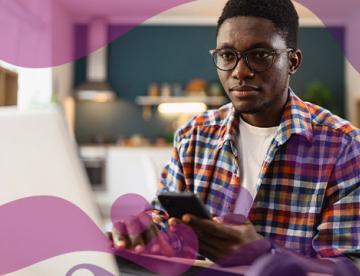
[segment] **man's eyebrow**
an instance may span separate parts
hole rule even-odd
[[[243,48],[244,49],[237,49],[233,44],[227,43],[223,43],[218,46],[218,48],[222,49],[225,48],[230,49],[234,49],[240,51],[245,51],[258,48],[263,48],[270,49],[274,48],[268,43],[264,42],[257,42],[259,43],[255,43]]]
[[[226,48],[237,49],[232,45],[234,44],[227,43],[223,43],[219,45],[216,47],[221,49],[222,48]]]
[[[265,42],[259,42],[261,43],[256,43],[251,45],[249,48],[249,49],[260,48],[273,48],[271,45]]]

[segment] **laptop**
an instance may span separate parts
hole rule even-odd
[[[102,223],[84,169],[78,156],[76,143],[69,133],[64,117],[60,110],[55,107],[36,110],[20,110],[15,107],[0,107],[0,220],[0,256],[1,260],[0,269],[0,274],[15,275],[53,275],[71,275],[70,270],[76,271],[76,275],[94,275],[84,268],[94,266],[115,275],[119,275],[115,260],[110,252],[92,250],[92,248],[100,248],[108,246],[101,231]],[[92,245],[92,232],[98,244]]]
[[[84,169],[79,158],[75,141],[69,132],[62,112],[56,107],[36,110],[20,110],[14,107],[0,107],[0,221],[0,275],[22,276],[35,275],[39,276],[106,275],[145,275],[159,275],[142,266],[119,256],[114,257],[110,250],[101,250],[108,248],[109,242],[101,230],[103,225]],[[209,268],[210,264],[203,265],[193,264],[186,259],[170,258],[159,256],[144,255],[142,259],[158,271],[173,271],[175,267],[187,263],[188,270],[181,275],[194,275],[211,271],[227,275],[235,275],[233,271],[226,273],[226,270],[220,268],[214,269]],[[237,275],[242,275],[242,270],[237,270]]]

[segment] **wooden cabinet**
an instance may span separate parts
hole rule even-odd
[[[14,72],[4,68],[0,67],[0,106],[8,106],[17,105],[18,80],[18,78],[17,73]]]

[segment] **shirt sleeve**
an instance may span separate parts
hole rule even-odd
[[[180,148],[180,143],[182,142],[180,138],[179,131],[175,135],[174,140],[174,144],[170,160],[164,168],[161,174],[160,179],[160,187],[158,193],[164,192],[183,191],[185,186],[185,184],[182,164],[181,164],[179,152]],[[156,197],[153,201],[152,204],[154,208],[162,210],[161,206]]]
[[[172,154],[170,160],[164,168],[161,174],[160,179],[160,186],[158,190],[158,194],[162,192],[166,192],[183,191],[185,186],[183,171],[179,155],[180,143],[184,141],[180,139],[179,130],[175,133],[173,149]],[[168,227],[168,222],[169,216],[160,203],[156,196],[152,202],[153,209],[149,211],[153,221],[163,233],[166,233],[167,238],[172,248],[176,251],[178,256],[185,254],[186,256],[186,247],[184,247],[185,241],[175,233],[173,234],[167,231]]]
[[[162,172],[160,181],[163,188],[168,191],[183,191],[185,184],[183,168],[181,161],[180,151],[182,146],[186,141],[186,139],[180,137],[180,130],[176,132],[174,139],[174,144],[171,158],[169,163],[167,164]]]
[[[166,165],[162,171],[160,178],[159,188],[157,194],[164,192],[181,191],[184,182],[183,171],[179,156],[179,149],[181,140],[179,137],[179,131],[176,131],[174,139],[174,143],[170,160]],[[153,209],[149,213],[151,214],[153,222],[162,230],[165,231],[167,228],[167,221],[169,217],[167,213],[162,206],[158,200],[156,195],[151,204]]]
[[[318,231],[313,240],[313,246],[320,257],[335,257],[343,255],[360,253],[360,142],[357,140],[348,141],[338,158],[330,177],[327,187],[323,204],[323,210],[320,219],[320,223],[317,229]]]

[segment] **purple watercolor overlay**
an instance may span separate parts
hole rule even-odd
[[[242,220],[243,218],[247,218],[254,202],[254,200],[251,194],[248,189],[245,188],[240,186],[239,188],[237,201],[236,204],[237,205],[235,209],[236,214],[240,214],[240,216],[234,216],[226,218],[226,215],[224,219],[226,220],[226,219],[230,220],[229,223],[240,224],[243,222],[239,222],[237,223],[236,221],[232,222],[231,220]]]
[[[96,14],[85,20],[93,21],[98,20],[108,21],[107,15],[111,14],[116,17],[118,11],[122,11],[121,14],[131,17],[131,22],[116,35],[120,36],[155,15],[184,3],[191,2],[191,0],[173,0],[169,1],[157,0],[147,1],[139,0],[48,0],[0,0],[0,35],[4,38],[0,46],[0,59],[12,64],[24,67],[37,68],[51,67],[67,63],[75,60],[81,57],[80,55],[88,54],[109,43],[114,37],[110,39],[95,38],[90,45],[85,51],[75,51],[72,49],[73,41],[72,25],[80,19],[89,16],[86,14]]]
[[[137,235],[145,231],[149,227],[151,223],[151,219],[150,215],[145,213],[148,210],[152,209],[151,205],[141,196],[136,194],[126,194],[117,198],[117,200],[112,204],[110,216],[113,224],[117,229],[120,233],[124,234],[133,235]],[[119,222],[125,224],[129,226],[134,226],[129,229],[124,229],[120,228]],[[137,223],[137,220],[140,216],[142,223]]]
[[[75,266],[68,271],[65,276],[72,276],[76,271],[81,270],[87,270],[93,273],[93,275],[98,276],[115,276],[115,275],[100,267],[92,264],[83,263],[85,264],[80,264]]]
[[[176,237],[176,239],[181,241],[182,247],[178,250],[174,250],[176,254],[172,257],[185,258],[189,260],[189,262],[185,264],[172,264],[170,263],[160,264],[151,258],[148,258],[140,254],[124,250],[120,251],[115,251],[115,254],[132,261],[152,271],[165,275],[178,275],[190,268],[197,256],[198,246],[197,236],[190,227],[181,224],[172,227],[171,231],[167,231],[161,232],[154,238],[144,246],[144,254],[151,254],[151,249],[155,246],[161,246],[161,240],[168,240],[169,237]],[[127,226],[127,229],[117,228],[117,230],[122,234],[126,234],[130,236],[136,236],[148,229],[152,221],[150,216],[151,215],[145,212],[152,209],[152,208],[145,198],[137,194],[126,194],[121,196],[113,203],[110,216],[113,224],[116,228],[121,223]],[[141,218],[141,223],[137,220]]]
[[[177,225],[173,231],[180,239],[187,242],[187,247],[176,252],[175,257],[188,258],[190,262],[174,266],[170,263],[160,265],[154,260],[127,250],[115,250],[108,238],[91,219],[88,215],[75,205],[68,201],[60,198],[49,196],[34,196],[16,200],[0,206],[0,216],[1,220],[0,233],[0,259],[4,261],[0,262],[0,275],[12,272],[52,257],[72,252],[89,251],[102,252],[117,255],[132,261],[154,272],[164,275],[178,275],[189,269],[195,259],[198,248],[197,238],[194,232],[185,225]],[[136,211],[143,210],[145,199],[135,194],[129,194],[118,199],[115,203],[116,208]],[[93,272],[97,275],[103,276],[112,275],[99,267],[90,264],[85,267],[76,266],[67,273],[70,275],[77,270],[83,268]],[[155,237],[145,248],[145,253],[150,252],[149,248],[155,245],[159,245],[159,237]],[[117,212],[113,218],[123,220],[128,218],[128,214],[124,212]],[[161,235],[167,235],[163,231]]]
[[[0,257],[2,261],[0,265],[0,274],[10,273],[52,257],[72,252],[89,251],[102,252],[117,255],[133,262],[155,273],[172,276],[179,275],[186,271],[192,266],[198,251],[198,243],[196,235],[188,226],[181,224],[177,225],[171,232],[160,232],[164,239],[173,234],[182,241],[182,248],[176,252],[175,257],[188,259],[182,263],[151,258],[147,255],[141,254],[126,250],[115,250],[107,237],[87,215],[80,208],[68,201],[60,198],[49,196],[34,196],[16,200],[0,206],[0,216],[1,220],[0,233]],[[266,239],[262,239],[244,246],[208,269],[204,269],[199,275],[218,275],[212,268],[220,266],[245,265],[252,265],[248,275],[288,275],[289,270],[298,269],[302,273],[304,266],[307,271],[318,271],[324,269],[337,275],[342,271],[358,272],[349,262],[341,261],[335,268],[319,266],[315,261],[304,259],[284,249],[280,252],[283,256],[264,254],[263,248],[270,250],[271,242]],[[128,194],[118,198],[114,203],[111,213],[111,221],[115,224],[119,221],[126,221],[149,210],[150,206],[142,196],[134,194]],[[94,264],[84,264],[75,265],[65,275],[69,276],[81,269],[90,271],[97,276],[113,276],[110,272]],[[246,216],[239,214],[230,214],[220,218],[224,224],[242,224],[247,220]],[[146,245],[144,253],[149,253],[153,245],[161,245],[158,235]],[[138,234],[142,231],[129,232],[127,234]],[[302,269],[297,268],[300,264]],[[147,230],[145,226],[142,230]]]
[[[44,196],[35,196],[21,199],[0,206],[0,216],[1,220],[0,233],[0,259],[3,260],[0,265],[0,275],[8,273],[52,257],[62,254],[79,251],[90,251],[111,252],[111,244],[107,238],[91,219],[80,209],[73,204],[65,200],[59,198]]]
[[[0,59],[15,65],[34,68],[52,67],[70,62],[90,53],[107,44],[148,19],[164,11],[192,1],[188,0],[174,0],[170,1],[156,0],[149,1],[139,0],[105,0],[105,5],[103,0],[79,0],[75,1],[67,0],[1,0],[0,5],[0,36],[6,38],[2,42],[0,48]],[[360,2],[356,0],[339,1],[335,0],[298,0],[297,2],[306,7],[318,16],[326,26],[334,26],[334,18],[341,18],[340,24],[344,24],[352,32],[347,32],[348,38],[346,50],[337,37],[337,33],[333,32],[334,41],[338,43],[344,54],[356,69],[360,72],[360,57],[359,53],[360,41],[357,36],[360,31],[360,21],[356,15],[360,9]],[[91,46],[80,51],[72,49],[73,41],[73,33],[69,30],[74,22],[94,10],[99,14],[109,14],[111,8],[110,16],[116,16],[118,11],[127,11],[121,13],[126,15],[131,19],[122,30],[115,35],[91,44]],[[86,17],[87,22],[94,20],[99,20],[99,16],[91,18]],[[108,20],[105,15],[102,20]],[[329,27],[330,32],[334,31]]]
[[[65,0],[1,0],[0,5],[0,33],[4,38],[0,46],[0,59],[15,65],[34,68],[50,67],[67,63],[86,55],[105,45],[158,13],[191,1],[187,0],[174,0],[170,1],[156,0],[151,1],[129,0],[105,0],[112,3],[114,10],[127,9],[141,11],[141,15],[135,19],[120,32],[101,43],[97,43],[83,51],[74,52],[71,45],[72,34],[65,31],[78,15],[76,11],[93,7],[97,7],[101,12],[103,0],[79,0],[75,1]],[[96,251],[115,254],[111,244],[103,233],[91,219],[80,209],[70,202],[59,198],[44,196],[39,196],[20,199],[0,206],[0,216],[1,220],[0,233],[0,257],[3,261],[0,265],[0,274],[8,273],[49,258],[67,253],[79,251]],[[327,27],[333,25],[330,14],[349,15],[345,18],[347,27],[351,27],[353,33],[360,33],[360,20],[354,15],[360,10],[360,0],[339,1],[335,0],[298,0],[297,2],[308,8],[318,16]],[[150,205],[139,196],[129,195],[116,201],[111,216],[114,222],[131,220],[135,216],[148,209]],[[155,272],[165,275],[177,275],[188,269],[190,265],[183,265],[178,267],[159,265],[152,260],[145,258],[140,255],[125,251],[117,251],[116,254],[133,261]],[[356,69],[360,72],[360,56],[359,52],[360,44],[359,37],[349,34],[346,50],[333,32],[334,41],[338,43],[344,54]],[[263,264],[273,264],[284,265],[284,271],[289,273],[288,267],[292,267],[291,274],[295,276],[294,271],[302,275],[301,269],[295,271],[291,258],[269,256],[267,255],[255,263],[250,275],[256,275]],[[79,269],[86,269],[98,276],[109,276],[113,274],[97,266],[90,264],[79,264],[71,269],[66,276],[70,276]],[[197,239],[192,230],[180,225],[177,234],[187,240],[192,247],[197,250]],[[136,228],[131,234],[139,233],[146,229],[146,224],[143,228]],[[245,252],[241,251],[233,255],[237,258]],[[205,270],[203,275],[211,275],[209,271]],[[186,252],[180,252],[178,256],[185,256]],[[130,204],[130,209],[121,208]],[[233,260],[231,255],[226,261]],[[278,269],[276,274],[266,275],[280,275]],[[151,243],[158,243],[155,238]],[[336,271],[344,271],[345,267]]]

